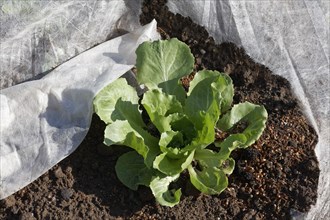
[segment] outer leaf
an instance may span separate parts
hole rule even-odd
[[[167,81],[180,78],[191,73],[193,68],[194,62],[194,58],[190,51],[189,47],[187,45],[175,38],[171,38],[173,39],[160,41],[146,42],[142,43],[136,50],[137,58],[136,65],[138,73],[137,77],[137,81],[141,84],[146,84],[149,88],[152,87],[153,88],[159,84]]]
[[[212,167],[203,168],[202,171],[197,171],[190,165],[188,169],[190,176],[190,180],[193,185],[200,191],[206,194],[210,194],[211,195],[216,194],[220,194],[228,185],[228,180],[224,172],[223,171],[216,168]]]
[[[235,165],[235,160],[232,158],[228,158],[222,165],[222,171],[227,175],[233,174],[231,173],[234,171]]]
[[[183,87],[180,80],[176,78],[175,79],[160,83],[157,87],[161,88],[164,93],[175,96],[177,99],[183,105],[184,105],[186,97],[186,92]]]
[[[194,155],[194,150],[187,155],[182,155],[181,159],[176,159],[172,158],[167,154],[169,153],[163,153],[156,157],[155,161],[154,159],[153,167],[163,173],[170,176],[175,175],[180,173],[188,167],[191,163],[193,159]]]
[[[213,121],[217,121],[220,114],[219,107],[219,100],[215,99],[218,97],[215,93],[213,88],[210,85],[217,79],[216,75],[211,77],[207,77],[202,80],[197,82],[189,91],[187,99],[185,105],[184,111],[190,119],[194,122],[201,122],[201,113],[207,113],[211,116]],[[196,80],[197,80],[201,77],[197,77]]]
[[[219,76],[215,82],[211,85],[215,92],[216,91],[217,91],[215,94],[217,97],[219,101],[220,105],[220,110],[221,114],[227,111],[231,107],[234,95],[234,89],[233,85],[232,80],[228,75],[224,73],[220,73],[216,71],[215,72],[219,74]]]
[[[150,183],[154,174],[153,170],[150,169],[145,166],[143,157],[142,157],[134,151],[132,151],[124,154],[118,158],[115,168],[117,176],[122,183],[129,188],[133,190],[137,190],[139,185],[142,185],[149,186]]]
[[[215,152],[209,149],[204,149],[196,151],[194,159],[197,160],[201,167],[210,167],[217,168],[223,171],[224,173],[229,175],[233,172],[235,165],[235,161],[231,158],[229,157],[225,158],[221,153]]]
[[[127,101],[131,103],[130,109],[126,110],[135,112],[138,111],[138,103],[139,99],[134,88],[128,85],[124,78],[120,78],[110,84],[100,91],[96,96],[94,100],[94,110],[105,123],[111,123],[117,119],[116,117],[112,118],[112,115],[115,110],[118,100]]]
[[[189,90],[187,94],[189,96],[198,84],[203,81],[207,79],[209,80],[208,83],[209,81],[208,87],[214,81],[216,77],[220,75],[221,74],[217,71],[203,70],[196,73],[193,80],[191,81],[189,86]],[[206,80],[205,82],[207,82]]]
[[[182,112],[182,107],[180,102],[174,96],[163,93],[161,90],[157,89],[153,89],[145,93],[143,99],[142,98],[142,103],[148,114],[150,118],[150,119],[156,127],[161,133],[167,131],[171,130],[170,123],[170,118],[166,117],[173,113],[178,113]]]
[[[247,139],[244,145],[239,147],[247,147],[254,143],[261,135],[266,125],[266,121],[268,116],[266,109],[262,106],[252,104],[248,102],[244,102],[236,105],[218,121],[217,126],[220,129],[226,131],[232,128],[236,124],[241,121],[244,121],[248,123],[248,126],[243,132]]]
[[[143,132],[145,127],[146,127],[145,123],[143,121],[140,110],[139,109],[138,104],[134,104],[129,101],[124,101],[123,102],[121,98],[119,99],[118,99],[114,110],[113,110],[111,115],[111,119],[113,122],[117,120],[127,120],[133,128],[139,132]]]
[[[219,155],[221,155],[221,160],[223,161],[229,158],[231,152],[237,148],[240,148],[244,146],[247,141],[247,139],[245,135],[243,134],[232,134],[223,141],[221,142],[215,142],[216,147],[220,147]]]
[[[156,177],[151,181],[150,186],[152,192],[156,199],[161,205],[166,206],[172,207],[179,203],[181,195],[181,189],[176,190],[176,191],[168,189],[171,182],[172,182],[178,179],[179,175],[180,174],[178,174],[173,176],[159,177],[161,176]]]
[[[130,147],[135,150],[144,158],[145,162],[148,167],[152,167],[153,160],[159,152],[158,144],[158,140],[145,131],[138,132],[130,125],[128,121],[120,121],[118,120],[113,123],[108,125],[105,130],[105,139],[104,143],[107,145],[111,145],[115,144],[118,145],[122,145]]]
[[[200,87],[197,92],[200,94],[202,93],[203,87],[208,87],[213,90],[213,94],[215,100],[216,99],[219,106],[220,111],[223,112],[227,111],[230,107],[232,103],[233,100],[234,90],[231,78],[227,75],[223,73],[217,72],[219,71],[202,70],[197,73],[192,81],[191,80],[188,96],[195,90],[195,87]]]

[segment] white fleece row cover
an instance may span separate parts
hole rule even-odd
[[[92,113],[91,102],[94,95],[105,85],[121,75],[134,65],[134,51],[137,45],[144,40],[157,38],[155,34],[155,23],[132,34],[121,37],[92,48],[95,45],[140,27],[138,21],[142,0],[108,0],[86,1],[77,0],[63,1],[46,0],[42,1],[28,1],[8,0],[0,2],[0,90],[0,175],[0,198],[6,197],[35,179],[73,151],[83,139],[89,128]],[[230,41],[244,47],[249,55],[255,60],[267,66],[276,74],[283,76],[289,80],[311,123],[320,135],[316,151],[320,164],[321,172],[319,182],[317,203],[307,215],[293,217],[308,219],[330,219],[330,168],[329,164],[330,152],[330,95],[329,44],[330,2],[326,0],[302,0],[298,1],[270,0],[167,0],[170,10],[192,18],[194,22],[204,26],[218,43]],[[35,80],[29,82],[21,83],[27,80]],[[60,66],[50,73],[51,69]],[[42,80],[35,81],[46,75]]]

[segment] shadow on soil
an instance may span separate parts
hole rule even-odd
[[[105,125],[95,114],[93,117],[91,127],[85,139],[76,151],[61,163],[62,170],[66,170],[68,166],[72,168],[72,177],[74,183],[72,187],[76,193],[76,196],[86,197],[90,196],[93,200],[94,205],[99,206],[103,206],[102,209],[114,216],[130,216],[141,209],[145,204],[144,199],[149,193],[140,190],[136,192],[131,190],[126,187],[117,179],[115,171],[115,165],[118,157],[123,153],[128,151],[128,148],[120,146],[116,146],[113,148],[103,145],[103,142]],[[82,197],[77,200],[83,199]]]

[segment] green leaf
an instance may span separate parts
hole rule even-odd
[[[149,88],[153,88],[163,82],[166,82],[174,79],[178,79],[192,72],[194,63],[194,58],[190,51],[190,49],[187,45],[175,38],[168,40],[162,40],[150,42],[145,42],[140,45],[136,50],[137,58],[136,65],[138,73],[137,76],[137,81],[141,84],[146,84]]]
[[[220,114],[219,107],[219,103],[216,97],[217,97],[214,90],[210,85],[217,79],[217,76],[203,77],[205,72],[201,72],[202,78],[197,74],[196,78],[194,78],[192,82],[193,86],[189,89],[188,96],[185,103],[184,111],[191,121],[196,122],[200,122],[203,115],[200,113],[207,113],[211,116],[213,121],[217,121]]]
[[[143,97],[142,102],[141,102],[144,107],[149,115],[150,119],[156,127],[161,133],[167,131],[171,130],[170,122],[171,122],[170,117],[166,117],[173,113],[178,113],[182,112],[182,108],[181,103],[177,100],[175,96],[169,95],[164,93],[163,94],[161,90],[157,89],[153,89],[146,92]]]
[[[178,101],[183,105],[184,105],[186,97],[186,92],[183,87],[180,80],[176,78],[171,80],[170,80],[159,84],[158,87],[161,88],[164,93],[175,96]]]
[[[160,138],[159,145],[162,152],[168,152],[169,147],[170,148],[173,148],[177,149],[178,152],[180,148],[183,147],[184,142],[183,141],[183,134],[177,131],[168,131],[162,133]]]
[[[198,165],[199,164],[203,167],[209,167],[218,168],[218,169],[223,171],[224,173],[229,175],[233,172],[235,165],[235,161],[227,155],[224,155],[220,152],[216,152],[212,150],[208,149],[202,149],[200,150],[196,150],[195,156],[194,159],[198,161]]]
[[[218,194],[220,194],[228,185],[228,179],[224,172],[221,170],[217,168],[211,167],[202,168],[202,171],[196,170],[190,165],[188,169],[190,176],[190,180],[191,182],[196,188],[197,189],[203,193],[211,195]]]
[[[136,151],[132,151],[124,154],[119,157],[116,164],[115,168],[116,172],[118,178],[124,185],[133,190],[137,190],[139,185],[149,186],[154,174],[153,170],[146,167],[143,157],[135,152]]]
[[[215,142],[215,146],[216,146],[220,148],[219,155],[221,155],[221,160],[223,161],[229,158],[231,152],[237,148],[240,148],[244,146],[247,141],[247,139],[245,135],[243,134],[233,134],[229,136],[226,139],[221,142]]]
[[[191,81],[189,86],[189,90],[187,94],[188,96],[190,95],[197,85],[203,81],[205,82],[204,84],[205,84],[209,83],[207,87],[213,82],[220,73],[218,71],[202,70],[198,72],[197,72],[194,77],[192,81]],[[203,80],[208,80],[206,81]]]
[[[124,78],[119,78],[107,86],[99,92],[96,96],[94,100],[94,109],[97,115],[107,124],[111,123],[118,119],[122,120],[126,116],[128,112],[134,112],[131,114],[140,114],[138,108],[138,103],[139,99],[134,88],[128,85]],[[118,100],[127,103],[127,102],[131,103],[129,107],[125,112],[120,113],[118,109],[116,109]],[[140,119],[137,119],[139,124],[141,122]],[[116,111],[114,115],[112,114]]]
[[[183,136],[184,141],[184,145],[189,145],[187,144],[191,143],[192,139],[196,137],[197,133],[195,128],[194,123],[191,122],[186,115],[182,114],[173,114],[169,116],[171,118],[170,123],[171,129],[174,131],[179,131]]]
[[[198,161],[203,167],[220,167],[223,161],[225,160],[221,155],[214,151],[209,149],[201,149],[196,151],[194,159]]]
[[[266,109],[262,106],[256,105],[248,102],[244,102],[236,105],[219,120],[217,124],[217,127],[222,130],[227,131],[232,128],[239,122],[243,121],[248,123],[248,125],[242,133],[247,139],[244,145],[240,146],[245,148],[253,144],[261,135],[266,126],[266,123],[268,115]]]
[[[160,151],[158,145],[158,140],[147,132],[143,130],[140,131],[140,133],[133,128],[128,121],[120,121],[118,120],[111,124],[107,125],[105,132],[105,139],[104,143],[109,146],[114,144],[118,145],[122,145],[130,147],[135,150],[145,159],[145,162],[148,167],[152,167],[152,163],[156,156]]]
[[[156,199],[161,205],[166,206],[172,207],[179,203],[181,195],[181,189],[176,190],[169,190],[169,187],[170,183],[178,179],[179,175],[178,173],[177,175],[171,176],[158,176],[153,179],[150,184],[150,189],[151,187],[152,192]]]
[[[203,70],[197,73],[192,81],[191,81],[189,90],[188,95],[189,97],[192,93],[196,93],[200,96],[198,100],[202,100],[205,102],[197,102],[200,106],[205,106],[204,109],[201,107],[199,108],[206,111],[210,105],[210,101],[208,100],[215,99],[219,107],[220,112],[224,112],[228,110],[231,106],[233,100],[234,90],[231,78],[227,75],[223,73],[217,71]],[[203,91],[203,88],[209,88],[213,92],[207,91]],[[206,99],[203,99],[203,95],[205,95]]]
[[[215,92],[215,96],[218,100],[220,107],[220,112],[221,114],[225,112],[230,109],[231,105],[232,105],[234,93],[234,89],[233,85],[232,80],[228,75],[224,73],[220,73],[216,71],[213,72],[217,72],[215,73],[219,74],[217,80],[211,84],[211,85]]]
[[[153,167],[163,173],[170,176],[175,175],[180,173],[187,168],[192,161],[194,156],[194,150],[187,155],[183,155],[178,159],[172,157],[167,153],[163,153],[156,157],[154,161]]]
[[[193,139],[190,144],[189,144],[180,151],[184,152],[189,151],[197,149],[202,149],[204,148],[213,142],[214,142],[215,133],[214,129],[214,125],[215,123],[214,118],[207,113],[200,113],[199,120],[194,121],[197,133],[195,137]]]
[[[112,112],[111,116],[111,120],[114,122],[117,120],[126,121],[124,120],[128,121],[133,128],[141,133],[144,129],[146,126],[142,118],[141,113],[139,109],[138,104],[133,104],[132,102],[128,101],[124,101],[120,98],[115,105],[115,109]]]
[[[222,163],[222,167],[221,170],[227,175],[233,174],[231,173],[234,171],[235,165],[235,161],[234,159],[230,157],[231,158],[229,158],[225,161]]]

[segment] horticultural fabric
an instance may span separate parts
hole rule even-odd
[[[101,68],[94,59],[87,59],[85,71],[80,71],[81,65],[74,66],[74,60],[66,61],[77,55],[86,56],[93,50],[85,51],[100,43],[138,27],[138,16],[141,6],[141,1],[122,0],[74,1],[23,1],[9,0],[0,2],[0,89],[0,145],[0,185],[0,198],[5,197],[26,185],[73,151],[79,144],[87,132],[92,111],[90,103],[85,100],[91,100],[95,92],[134,65],[133,58],[128,62],[125,57],[117,57]],[[211,1],[207,0],[169,0],[167,4],[171,11],[180,13],[184,16],[190,16],[194,22],[204,25],[217,42],[230,41],[245,48],[248,54],[257,61],[271,68],[273,72],[289,80],[311,123],[320,135],[316,151],[320,163],[321,175],[319,183],[319,193],[317,203],[308,214],[307,219],[324,219],[329,216],[330,196],[329,178],[330,138],[330,111],[329,34],[330,4],[327,0],[307,1],[283,1],[269,0],[265,1],[253,0],[240,1],[234,0]],[[119,50],[126,52],[135,50],[139,35],[130,35],[128,41],[114,40],[113,45]],[[100,59],[103,63],[115,54],[105,51],[108,42],[94,48],[107,54]],[[93,82],[93,69],[106,74],[99,74],[98,83]],[[27,80],[38,79],[48,74],[42,81],[32,81],[20,84],[18,88],[12,86]],[[49,133],[41,133],[44,125],[50,125],[54,130]],[[40,146],[52,142],[61,147],[52,147],[45,150]],[[5,177],[11,174],[13,178],[9,181],[16,184],[10,186]],[[77,111],[70,112],[76,117],[69,117],[64,112],[73,109]],[[112,76],[108,73],[111,66],[116,68]],[[44,119],[50,116],[58,120],[48,121]],[[30,111],[43,112],[38,117]],[[64,64],[50,73],[51,68]],[[12,153],[13,159],[3,159]],[[60,75],[64,68],[68,68],[64,74]],[[145,33],[154,33],[149,28]],[[59,136],[56,130],[64,132]],[[68,126],[68,122],[73,123],[73,127]],[[20,177],[17,173],[21,173],[24,177]]]

